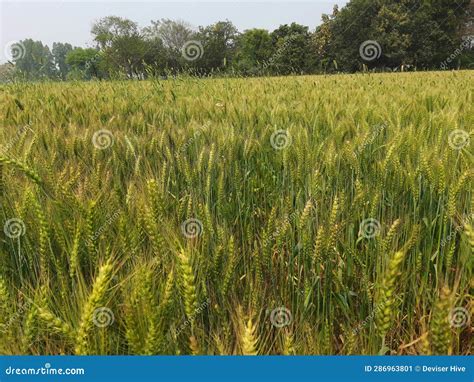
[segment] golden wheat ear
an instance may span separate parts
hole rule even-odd
[[[258,339],[256,332],[256,327],[253,323],[250,317],[244,325],[243,324],[243,329],[240,334],[240,338],[242,350],[242,355],[258,355],[257,345]]]

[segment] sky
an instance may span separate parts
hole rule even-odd
[[[282,24],[294,22],[309,26],[313,30],[321,21],[322,13],[331,13],[334,5],[338,4],[341,8],[349,0],[262,0],[258,1],[242,0],[235,1],[225,0],[211,2],[202,0],[182,1],[143,0],[134,2],[123,0],[88,0],[79,2],[68,0],[40,1],[0,0],[0,62],[5,62],[5,48],[9,43],[27,38],[37,39],[51,46],[53,42],[68,42],[75,46],[93,46],[90,30],[93,22],[105,16],[114,15],[128,18],[136,22],[142,27],[149,25],[151,20],[166,18],[186,21],[195,27],[202,25],[208,25],[218,21],[228,19],[241,31],[252,28],[262,28],[273,30]]]

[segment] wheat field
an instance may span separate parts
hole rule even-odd
[[[0,86],[0,354],[261,354],[471,354],[474,228],[472,223],[473,191],[473,71],[437,73],[369,74],[248,79],[199,79],[188,77],[133,82],[19,83]]]

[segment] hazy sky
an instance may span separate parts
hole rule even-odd
[[[148,25],[150,21],[165,18],[186,20],[194,26],[207,25],[220,20],[229,19],[240,30],[256,27],[272,30],[282,24],[296,22],[308,26],[312,29],[320,23],[322,14],[331,12],[335,3],[342,7],[349,0],[317,0],[295,1],[289,0],[231,1],[227,0],[210,2],[198,0],[192,1],[173,1],[149,0],[134,2],[129,1],[91,0],[79,2],[70,0],[38,1],[0,0],[0,32],[1,56],[0,61],[4,62],[4,48],[9,42],[29,38],[42,41],[51,46],[53,41],[68,42],[77,46],[93,46],[90,31],[92,23],[99,18],[110,15],[126,17],[139,23],[142,27]]]

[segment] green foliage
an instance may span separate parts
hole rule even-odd
[[[74,79],[82,79],[86,80],[95,77],[100,78],[102,77],[101,68],[104,66],[101,52],[92,48],[76,48],[70,51],[69,51],[66,57],[66,64],[70,66],[72,70],[68,73],[68,77]]]
[[[240,35],[237,42],[238,48],[235,59],[236,63],[236,69],[241,73],[250,75],[261,74],[262,67],[270,58],[273,50],[271,37],[268,31],[263,29],[249,29]]]
[[[461,27],[470,20],[467,12],[470,0],[447,1],[441,0],[420,1],[414,0],[392,1],[352,0],[331,20],[325,23],[325,30],[321,31],[331,35],[331,40],[327,47],[327,55],[338,62],[341,68],[346,71],[353,71],[360,70],[363,64],[367,65],[372,68],[395,68],[404,65],[412,65],[419,69],[440,68],[440,64],[460,46],[462,41]],[[366,40],[375,40],[380,44],[382,52],[380,59],[370,62],[364,62],[359,53],[359,47]]]
[[[271,33],[273,48],[273,56],[270,64],[270,68],[274,74],[281,74],[286,75],[292,73],[310,73],[313,59],[310,54],[310,35],[309,28],[293,22],[291,25],[282,25],[277,29]]]
[[[54,60],[55,65],[59,76],[62,80],[66,80],[67,76],[71,69],[71,68],[67,62],[67,57],[68,53],[72,51],[73,47],[69,44],[57,43],[53,43],[52,53]]]
[[[15,68],[20,76],[27,79],[34,79],[53,78],[55,75],[54,59],[48,46],[44,45],[41,41],[35,41],[31,39],[28,39],[21,41],[21,52],[16,58],[14,55],[14,60]]]
[[[206,72],[222,70],[232,63],[235,52],[235,46],[238,32],[234,25],[229,21],[221,21],[206,27],[200,27],[199,31],[196,35],[197,40],[203,45],[203,57],[197,61],[198,69],[203,72]]]
[[[187,22],[164,19],[151,21],[151,25],[141,28],[132,20],[115,16],[104,17],[93,24],[91,31],[97,50],[93,58],[90,49],[77,48],[73,50],[70,44],[54,43],[52,52],[40,42],[29,39],[22,42],[27,54],[15,61],[17,77],[28,79],[91,79],[95,78],[140,79],[186,73],[199,76],[216,75],[278,75],[365,71],[369,70],[392,71],[467,68],[473,68],[472,20],[474,13],[474,4],[468,0],[375,0],[352,0],[340,10],[336,5],[331,15],[323,15],[321,24],[312,31],[310,27],[294,23],[281,25],[272,32],[261,29],[251,29],[240,33],[230,21],[220,21],[208,26],[201,26],[195,32]],[[366,41],[375,41],[379,47],[375,59],[368,60],[360,54],[360,48]]]

